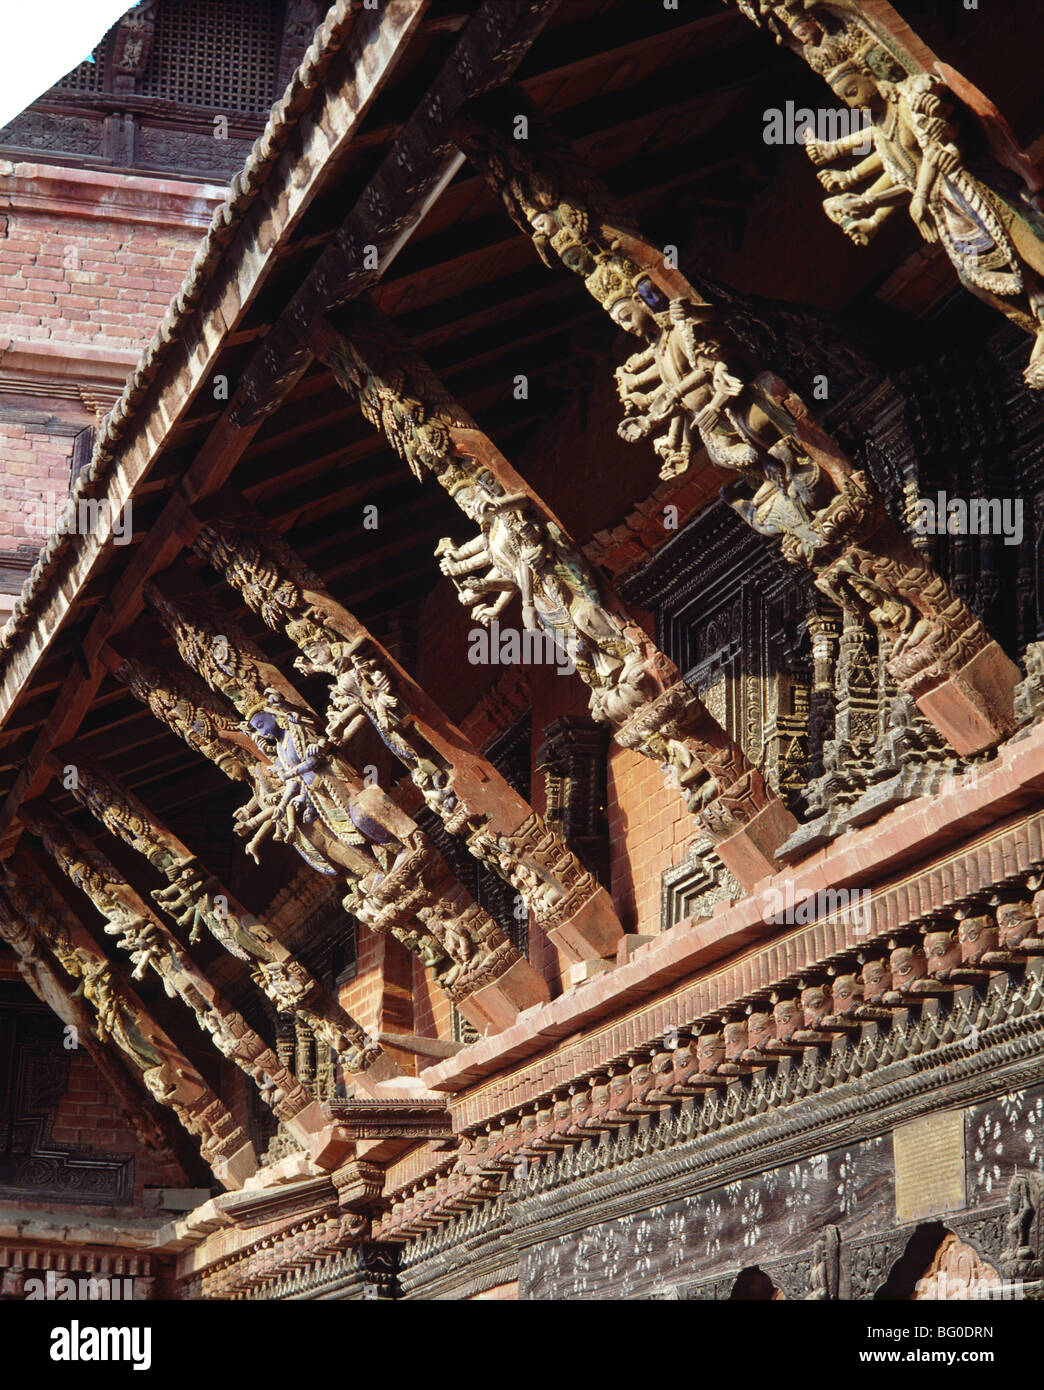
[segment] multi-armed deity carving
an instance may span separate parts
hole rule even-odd
[[[540,514],[527,490],[508,488],[482,460],[482,437],[421,362],[410,353],[384,351],[387,345],[366,341],[364,357],[355,343],[339,338],[327,348],[326,359],[340,382],[358,397],[363,414],[385,436],[418,479],[430,470],[477,529],[478,535],[459,545],[443,537],[436,550],[442,572],[451,578],[465,607],[476,621],[487,627],[517,596],[525,629],[547,636],[569,657],[592,690],[591,705],[594,717],[620,723],[644,701],[643,656],[618,615],[607,610],[585,560],[554,521]],[[471,435],[473,453],[461,445]]]
[[[1011,319],[1036,340],[1024,378],[1032,388],[1044,388],[1044,218],[1033,193],[1037,181],[998,110],[979,92],[921,45],[886,4],[869,13],[847,0],[739,0],[739,8],[802,58],[860,118],[848,123],[852,128],[835,141],[806,137],[806,149],[829,196],[823,204],[828,216],[858,245],[866,245],[883,223],[904,206],[925,242],[943,247],[964,287]]]
[[[215,692],[227,698],[242,716],[240,727],[256,751],[248,770],[254,794],[236,816],[236,831],[248,839],[247,850],[256,858],[268,837],[291,844],[315,870],[347,880],[346,908],[373,930],[390,932],[434,971],[441,985],[458,1002],[521,962],[518,953],[489,916],[469,897],[416,824],[375,785],[368,785],[321,729],[312,710],[245,634],[205,597],[194,593],[171,598],[150,585],[146,593],[159,617],[174,637],[181,655]]]
[[[330,750],[343,751],[363,729],[371,729],[405,768],[427,806],[452,835],[462,837],[471,853],[515,889],[546,931],[563,931],[562,944],[583,954],[608,951],[621,932],[607,895],[558,835],[554,833],[371,634],[323,588],[322,581],[263,519],[233,495],[224,495],[214,501],[194,546],[267,624],[290,639],[301,652],[294,664],[302,674],[323,676],[330,682],[325,734]]]
[[[591,716],[612,726],[616,740],[678,772],[677,784],[704,828],[719,842],[747,826],[772,801],[763,781],[644,632],[612,597],[604,594],[579,549],[463,410],[449,399],[427,366],[370,310],[352,328],[350,341],[337,333],[319,349],[340,383],[358,397],[363,414],[386,436],[417,476],[429,470],[478,529],[478,535],[462,546],[443,540],[437,549],[441,565],[474,618],[486,625],[517,596],[524,628],[544,635],[570,656],[578,672],[591,689]]]
[[[938,701],[933,716],[962,753],[992,743],[1014,726],[1010,700],[1018,673],[959,597],[937,576],[891,520],[867,473],[852,467],[834,441],[816,425],[803,401],[780,379],[748,362],[718,312],[699,295],[660,250],[643,241],[626,213],[572,152],[534,117],[527,142],[505,138],[495,115],[492,126],[470,122],[462,127],[460,141],[546,260],[550,251],[577,274],[619,326],[644,342],[615,374],[625,413],[618,432],[629,441],[651,436],[667,479],[685,471],[701,446],[715,465],[733,475],[721,496],[756,532],[779,539],[784,559],[812,570],[817,586],[844,609],[873,622],[889,643],[889,669],[903,692],[919,700],[991,649],[970,685],[980,685],[969,697],[978,727],[972,735]]]

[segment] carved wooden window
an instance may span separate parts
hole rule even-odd
[[[90,59],[86,59],[59,81],[57,85],[60,89],[75,92],[98,92],[104,89],[104,72],[106,53],[109,43],[109,35],[93,50]]]
[[[808,755],[808,722],[811,681],[811,649],[805,625],[814,594],[808,574],[784,563],[770,546],[723,504],[708,509],[659,552],[647,566],[621,587],[624,596],[656,610],[658,640],[715,718],[763,770],[774,789],[786,795],[802,789]]]
[[[265,0],[170,0],[159,8],[149,64],[142,83],[141,94],[186,105],[232,113],[265,113],[277,97],[276,86],[282,27],[282,5]]]
[[[71,491],[80,473],[89,465],[93,452],[96,432],[94,426],[89,426],[77,433],[74,437],[70,459],[70,472],[69,485]]]
[[[813,592],[808,574],[784,563],[762,537],[748,528],[729,508],[719,503],[702,513],[621,586],[623,596],[656,611],[658,644],[674,661],[714,717],[764,772],[767,782],[785,799],[796,799],[804,789],[810,756],[809,703],[812,679],[811,652],[806,625]],[[687,915],[701,915],[738,890],[707,841],[696,840],[688,860],[663,874],[661,924],[666,929]]]

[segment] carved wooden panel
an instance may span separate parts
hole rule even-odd
[[[5,1064],[0,1089],[0,1196],[9,1200],[64,1200],[79,1203],[108,1203],[130,1200],[133,1192],[134,1157],[97,1152],[86,1146],[58,1145],[51,1136],[56,1114],[69,1083],[71,1053],[63,1048],[62,1025],[49,1010],[27,1000],[20,986],[4,986],[0,988],[0,1055],[13,1061]]]
[[[645,1298],[666,1288],[711,1280],[717,1285],[728,1274],[729,1288],[744,1268],[766,1268],[795,1255],[809,1254],[819,1232],[832,1225],[849,1237],[884,1230],[894,1220],[890,1141],[886,1135],[784,1166],[754,1176],[534,1246],[524,1251],[519,1264],[520,1298]],[[795,1296],[793,1283],[786,1297]]]
[[[269,0],[179,0],[174,4],[167,2],[158,9],[152,55],[141,85],[142,94],[185,105],[234,112],[265,112],[278,95],[275,90],[282,26],[282,6]]]
[[[658,640],[717,720],[763,770],[772,787],[783,794],[804,789],[804,767],[814,751],[809,746],[809,706],[812,681],[811,645],[804,625],[812,603],[808,577],[787,567],[725,506],[713,506],[678,534],[647,566],[620,587],[624,596],[656,609]]]
[[[969,1206],[990,1205],[1002,1199],[1015,1172],[1034,1172],[1044,1175],[1044,1085],[1023,1091],[1010,1092],[984,1104],[971,1107],[965,1112],[965,1129],[968,1199]]]

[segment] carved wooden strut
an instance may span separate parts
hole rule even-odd
[[[1014,692],[1021,674],[961,599],[917,552],[889,516],[867,473],[855,469],[786,382],[746,361],[715,309],[700,296],[662,251],[645,241],[627,213],[567,144],[559,139],[520,93],[482,104],[456,126],[459,143],[550,266],[557,260],[578,275],[618,325],[645,343],[615,374],[625,414],[618,432],[629,441],[652,437],[666,478],[684,472],[701,446],[715,465],[735,475],[721,495],[759,533],[780,539],[784,559],[811,569],[817,587],[844,609],[872,621],[889,643],[888,670],[959,754],[973,753],[995,745],[1015,729]],[[520,142],[511,136],[515,111],[527,112],[528,138]]]
[[[476,538],[462,545],[439,544],[440,563],[478,623],[488,624],[517,594],[525,628],[548,634],[572,659],[579,675],[591,687],[591,716],[609,724],[618,743],[659,761],[681,790],[700,827],[714,840],[720,858],[741,881],[752,883],[773,869],[773,852],[795,825],[792,817],[737,746],[710,715],[675,667],[611,593],[605,593],[561,523],[443,388],[437,378],[371,305],[352,311],[344,335],[332,325],[316,331],[315,346],[341,385],[359,400],[364,416],[387,437],[418,479],[430,471],[479,530]]]
[[[451,833],[462,837],[471,853],[517,891],[545,933],[574,960],[613,954],[622,931],[607,893],[561,839],[480,753],[364,626],[326,591],[321,581],[263,520],[234,495],[223,494],[211,502],[194,546],[269,626],[290,638],[303,652],[294,664],[305,674],[323,674],[332,681],[326,728],[330,745],[345,747],[359,727],[373,727],[386,747],[403,763],[428,806]]]

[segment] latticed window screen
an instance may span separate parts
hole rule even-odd
[[[268,0],[168,0],[159,7],[152,51],[141,89],[144,95],[224,112],[265,112],[275,100],[283,5]]]
[[[90,92],[97,92],[103,89],[105,54],[107,38],[94,50],[91,56],[94,61],[85,60],[58,82],[57,86],[64,90]]]
[[[88,466],[92,458],[96,432],[94,426],[88,426],[74,436],[70,459],[70,472],[69,487],[71,492],[82,470]]]

